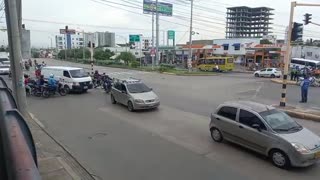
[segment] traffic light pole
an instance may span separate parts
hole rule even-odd
[[[5,5],[5,9],[7,26],[8,40],[9,47],[10,53],[10,60],[12,76],[12,82],[13,94],[17,103],[18,109],[23,115],[25,117],[29,117],[29,115],[27,109],[26,95],[24,83],[24,77],[22,67],[21,41],[21,25],[19,28],[19,14],[17,11],[17,5],[19,5],[16,0],[6,0],[4,1]]]
[[[315,25],[320,26],[320,24],[311,22],[309,23]]]
[[[290,13],[288,35],[285,58],[284,61],[285,65],[284,66],[284,73],[283,77],[281,98],[280,105],[281,107],[285,107],[286,105],[286,101],[287,83],[288,73],[289,69],[289,65],[291,58],[291,40],[293,23],[294,9],[297,6],[320,6],[320,4],[310,4],[298,3],[294,1],[295,2],[291,2],[291,9]]]

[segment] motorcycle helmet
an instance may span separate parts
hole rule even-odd
[[[54,78],[54,75],[52,74],[51,73],[49,77],[51,78]]]

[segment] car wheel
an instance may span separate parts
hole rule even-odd
[[[222,142],[223,138],[223,137],[219,129],[215,128],[211,128],[211,131],[210,129],[212,139],[216,142]]]
[[[129,101],[127,106],[128,110],[128,111],[133,112],[134,110],[134,109],[133,105],[131,101]]]
[[[255,73],[255,77],[259,77],[259,74],[257,73]]]
[[[275,78],[276,77],[273,73],[271,76],[271,78]]]
[[[277,167],[284,169],[289,169],[291,166],[290,161],[288,157],[283,151],[279,150],[275,149],[277,150],[272,150],[270,153],[270,158],[273,164]]]
[[[113,95],[111,95],[111,100],[112,104],[116,104],[117,103]]]
[[[67,94],[71,93],[70,92],[70,89],[68,85],[65,85],[64,88]]]

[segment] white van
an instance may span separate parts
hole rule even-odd
[[[49,78],[51,74],[53,74],[56,80],[61,82],[68,91],[85,92],[87,92],[88,89],[92,89],[93,87],[92,80],[88,73],[82,68],[73,67],[55,66],[45,66],[47,67],[43,67],[41,71],[41,75],[43,75],[45,79]]]

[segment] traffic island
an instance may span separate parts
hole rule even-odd
[[[282,84],[283,83],[283,79],[278,78],[280,79],[271,79],[271,82],[278,83],[278,84]],[[287,83],[289,85],[297,85],[297,82],[296,81],[292,81],[288,80]]]
[[[310,120],[320,122],[320,111],[307,109],[298,108],[291,106],[282,107],[278,106],[273,106],[280,110],[286,112],[289,116],[301,119]]]

